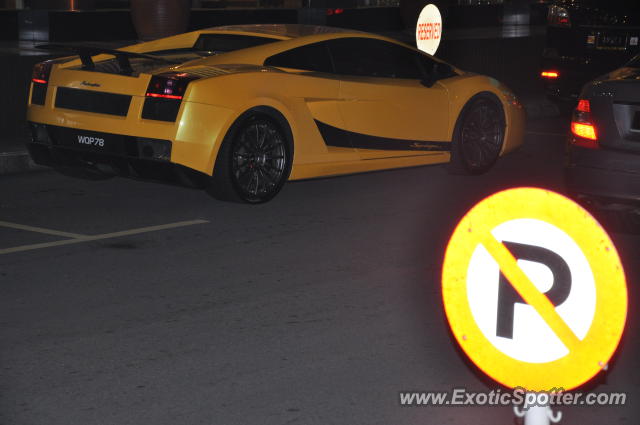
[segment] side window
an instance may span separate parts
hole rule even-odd
[[[418,62],[418,53],[410,49],[386,41],[366,38],[345,38],[329,41],[329,48],[338,74],[345,75],[411,79],[421,79],[422,75]]]
[[[299,47],[277,54],[266,59],[264,65],[267,66],[281,67],[311,71],[329,73],[333,73],[333,67],[326,44],[327,43],[317,43]]]

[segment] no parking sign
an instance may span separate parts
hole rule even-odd
[[[551,191],[533,188],[516,188],[497,193],[480,202],[465,215],[453,233],[445,254],[442,277],[443,301],[450,326],[456,339],[470,359],[483,371],[497,381],[511,388],[522,387],[530,391],[547,391],[554,387],[570,390],[589,380],[607,365],[620,340],[625,324],[627,308],[627,293],[624,272],[615,247],[602,227],[587,211],[572,201]]]

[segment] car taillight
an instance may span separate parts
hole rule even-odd
[[[53,64],[50,60],[49,61],[41,62],[35,65],[32,72],[32,80],[33,86],[31,98],[31,104],[44,105],[46,97],[46,93],[51,70]]]
[[[338,15],[344,13],[344,9],[340,8],[328,8],[326,11],[327,16]]]
[[[33,69],[32,76],[32,81],[36,83],[47,84],[50,76],[52,65],[52,61],[41,62],[36,64]]]
[[[541,77],[551,79],[555,79],[559,78],[560,74],[558,71],[552,70],[543,70],[541,73]]]
[[[595,126],[591,119],[591,110],[590,101],[585,99],[580,99],[577,106],[574,111],[572,116],[571,131],[575,137],[572,138],[571,143],[577,146],[588,148],[598,148],[597,134]]]
[[[576,111],[586,113],[590,113],[591,111],[590,105],[590,101],[585,99],[580,99],[576,108]]]
[[[591,140],[596,142],[597,138],[595,128],[592,124],[585,124],[574,122],[572,122],[572,133],[577,136],[582,138]],[[596,144],[588,143],[586,147],[597,147],[597,142]],[[574,144],[579,144],[578,142]]]
[[[152,76],[151,80],[147,89],[146,96],[148,97],[181,100],[185,94],[188,84],[199,77],[188,73],[166,73]]]
[[[142,113],[142,118],[145,119],[173,122],[177,119],[181,103],[184,97],[189,83],[201,77],[195,75],[186,73],[171,72],[152,76],[145,95],[146,97]]]
[[[559,6],[554,5],[549,7],[547,19],[548,25],[552,27],[558,27],[567,28],[571,27],[571,21],[570,16],[566,8]]]

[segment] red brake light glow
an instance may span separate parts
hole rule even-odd
[[[200,78],[197,76],[185,73],[170,72],[152,76],[152,77],[146,92],[147,97],[181,100],[184,96],[188,85],[191,81]]]
[[[577,111],[589,113],[591,112],[590,109],[590,104],[589,100],[584,99],[580,99],[578,103],[577,110]]]
[[[577,136],[582,138],[591,140],[596,141],[597,139],[595,127],[591,124],[587,124],[572,122],[571,127],[572,133]]]
[[[547,20],[549,26],[554,27],[560,27],[567,28],[571,27],[571,19],[567,9],[564,7],[554,5],[549,7],[548,12]]]
[[[179,100],[182,99],[182,96],[178,95],[163,94],[157,93],[146,93],[146,96],[151,97],[158,98],[177,99]]]
[[[44,61],[46,62],[41,62],[34,65],[32,73],[32,82],[40,84],[47,84],[48,82],[52,66],[52,61]]]
[[[541,75],[543,78],[547,78],[554,79],[559,77],[559,72],[550,70],[551,71],[543,71],[542,70]]]
[[[571,131],[574,136],[571,141],[572,144],[576,146],[587,148],[597,149],[599,146],[597,139],[597,132],[591,118],[591,108],[590,101],[586,99],[580,99],[572,117],[571,127]]]

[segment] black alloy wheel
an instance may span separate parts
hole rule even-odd
[[[465,107],[458,122],[453,143],[452,160],[460,171],[470,174],[479,174],[487,171],[495,162],[499,156],[503,145],[505,133],[505,121],[503,109],[498,100],[489,95],[476,95]]]
[[[220,150],[216,164],[213,180],[209,192],[218,199],[246,202],[255,204],[269,201],[279,192],[289,176],[292,160],[290,143],[280,124],[273,118],[265,114],[255,113],[241,120],[237,126],[231,131],[229,140],[225,140]]]
[[[271,198],[281,189],[288,159],[285,137],[277,126],[272,120],[263,118],[251,119],[241,128],[234,141],[231,159],[231,169],[233,181],[242,198],[251,203],[262,202]]]

